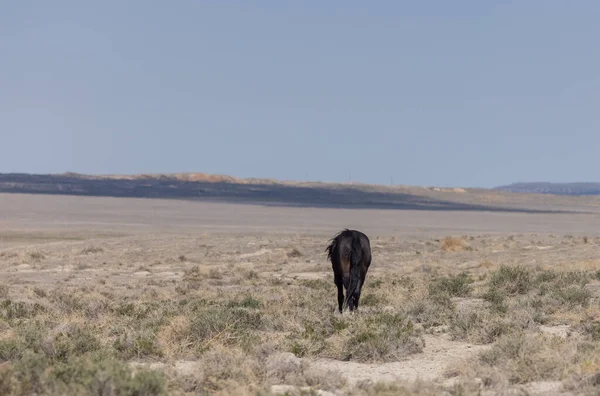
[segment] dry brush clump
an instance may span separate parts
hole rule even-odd
[[[344,393],[351,396],[432,396],[441,396],[474,395],[480,394],[480,385],[474,381],[454,384],[450,386],[445,386],[431,382],[422,380],[415,381],[399,381],[391,382],[365,381],[361,382],[355,387]]]
[[[540,326],[564,321],[563,314],[579,312],[583,315],[592,300],[592,293],[586,286],[592,279],[592,273],[580,272],[561,272],[545,270],[536,270],[518,265],[516,266],[501,266],[487,277],[487,281],[479,287],[479,292],[475,295],[483,299],[483,304],[475,304],[456,311],[450,323],[450,333],[454,339],[484,344],[492,343],[504,336],[521,331],[533,331]]]
[[[537,271],[521,266],[502,266],[492,274],[487,291],[483,294],[483,298],[490,302],[497,310],[507,311],[507,301],[511,300],[518,303],[531,302],[533,306],[539,308],[540,312],[553,313],[560,309],[571,309],[575,307],[586,307],[592,297],[591,291],[585,287],[592,279],[592,274],[583,271],[561,272],[545,270]]]
[[[102,247],[96,246],[85,246],[80,252],[81,255],[87,255],[100,253],[104,252],[104,249]]]
[[[260,314],[245,306],[253,304],[247,300],[228,302],[209,302],[199,299],[172,301],[122,301],[118,298],[109,301],[95,321],[96,326],[86,325],[90,313],[88,303],[77,297],[77,291],[56,291],[49,294],[55,303],[52,307],[5,300],[0,305],[0,320],[7,325],[0,338],[0,363],[3,368],[0,385],[6,394],[20,394],[32,391],[54,394],[62,392],[82,394],[106,394],[98,383],[105,383],[110,387],[117,386],[120,394],[161,394],[165,389],[166,380],[162,374],[144,374],[131,378],[131,383],[127,382],[127,376],[133,372],[127,368],[127,362],[148,358],[163,360],[165,355],[178,358],[187,357],[199,358],[217,348],[238,348],[249,351],[256,336],[255,329],[260,326]],[[33,378],[16,375],[17,371],[26,368],[33,372],[39,368],[40,372]],[[187,340],[186,349],[173,350],[173,345],[181,340]],[[115,372],[106,372],[103,365],[108,361],[115,362]],[[137,388],[151,385],[146,393]],[[76,370],[81,365],[89,370]],[[179,329],[173,323],[179,321]],[[181,322],[182,313],[186,320]],[[148,381],[140,382],[144,377]]]
[[[501,336],[490,349],[483,352],[469,365],[459,367],[455,370],[466,378],[478,378],[488,391],[507,389],[512,386],[547,381],[559,382],[563,391],[575,391],[579,394],[597,393],[600,382],[594,381],[600,368],[600,345],[586,337],[580,337],[562,338],[558,336],[522,331]]]
[[[263,382],[263,369],[257,359],[241,350],[237,348],[231,348],[219,345],[212,348],[202,355],[194,366],[193,369],[176,379],[176,383],[183,391],[195,394],[213,394],[222,390],[240,391],[254,384],[259,384]]]
[[[422,351],[423,345],[419,330],[415,327],[413,321],[405,314],[398,312],[388,312],[376,310],[351,318],[341,318],[331,315],[324,320],[306,318],[300,324],[300,328],[288,337],[288,350],[298,357],[325,357],[340,360],[352,360],[362,362],[382,362],[395,360]]]
[[[287,257],[292,258],[298,258],[303,256],[303,253],[299,250],[297,248],[293,248],[292,250],[287,253]]]
[[[458,252],[474,250],[471,247],[464,238],[454,237],[447,237],[442,240],[440,245],[443,252]]]
[[[114,394],[117,388],[120,394],[163,394],[165,389],[165,379],[162,374],[144,370],[134,376],[132,371],[122,359],[106,344],[101,331],[77,318],[41,305],[4,300],[1,305],[0,320],[8,328],[0,339],[0,394]]]
[[[428,288],[430,296],[435,299],[442,300],[446,300],[453,297],[465,297],[469,296],[472,290],[471,285],[473,281],[467,272],[462,272],[455,276],[442,277],[434,278],[429,284]]]
[[[600,382],[593,379],[600,370],[600,327],[598,319],[597,299],[587,286],[594,278],[594,273],[579,271],[551,271],[518,266],[501,266],[490,274],[474,294],[483,298],[484,303],[471,305],[457,309],[450,325],[450,333],[454,339],[479,344],[492,344],[491,348],[482,353],[471,364],[459,367],[457,371],[463,378],[480,381],[488,391],[504,392],[511,387],[543,381],[559,382],[564,390],[596,393]],[[551,331],[554,325],[568,329],[565,333]]]
[[[142,369],[135,372],[128,365],[121,361],[99,355],[73,358],[67,362],[54,362],[40,354],[28,353],[20,359],[0,366],[0,394],[9,395],[43,394],[56,395],[66,394],[89,395],[161,395],[166,394],[166,382],[163,374],[155,371]]]
[[[558,337],[519,332],[500,338],[496,344],[488,351],[481,354],[479,359],[482,366],[482,371],[485,372],[491,369],[499,369],[509,382],[520,384],[550,379],[562,380],[569,367],[578,360],[577,346]]]
[[[121,389],[120,394],[129,394],[124,390],[130,385],[118,381],[110,376],[116,373],[92,373],[94,364],[110,360],[127,367],[128,363],[150,359],[168,364],[183,359],[210,363],[210,369],[204,369],[201,376],[191,386],[189,379],[182,382],[182,386],[209,391],[247,385],[253,382],[263,383],[264,379],[257,351],[265,343],[270,345],[272,321],[264,320],[266,310],[264,302],[250,293],[215,293],[218,288],[196,291],[184,296],[140,293],[129,297],[107,287],[97,290],[88,286],[56,289],[42,292],[30,292],[40,302],[30,303],[5,299],[0,302],[0,364],[7,374],[3,377],[2,389],[9,389],[6,394],[20,394],[34,388],[46,393],[75,391],[79,394],[102,393],[91,381],[108,381]],[[70,388],[53,376],[34,379],[12,375],[26,357],[44,370],[68,369],[77,362],[92,365],[89,372],[73,372],[72,376],[85,376],[69,379],[77,388]],[[156,384],[161,388],[146,394],[160,394],[170,382],[177,386],[179,379],[163,377]],[[230,362],[256,367],[249,370],[243,369],[243,374]],[[286,347],[283,341],[275,344],[275,350],[283,351]],[[292,295],[291,301],[300,301],[301,295]],[[276,287],[275,294],[281,291]]]

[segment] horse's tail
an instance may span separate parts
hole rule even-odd
[[[362,248],[361,243],[359,238],[353,238],[351,245],[351,250],[349,254],[350,268],[350,280],[345,299],[344,304],[347,308],[349,302],[351,298],[355,297],[360,287],[360,265],[362,258]]]
[[[325,251],[327,254],[327,258],[331,261],[333,257],[333,253],[336,247],[338,242],[337,238],[333,238],[330,242],[330,244],[326,247]]]
[[[332,238],[329,242],[330,242],[328,246],[326,247],[325,251],[329,260],[332,260],[334,251],[336,249],[340,239],[341,235],[345,232],[349,231],[348,229],[344,229]]]

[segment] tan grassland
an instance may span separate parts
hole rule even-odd
[[[581,395],[600,393],[600,212],[561,214],[302,208],[164,200],[0,194],[0,395],[272,395]],[[370,236],[374,260],[364,288],[358,313],[336,313],[336,291],[324,250],[329,238],[344,227],[360,229]],[[576,208],[578,200],[560,197],[560,206]],[[552,207],[552,197],[544,196],[544,205]],[[510,194],[503,193],[502,200],[510,204]]]

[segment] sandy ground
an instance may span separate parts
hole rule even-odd
[[[22,236],[26,240],[38,238],[43,239],[46,233],[60,233],[63,237],[88,238],[97,236],[153,234],[196,234],[204,232],[238,233],[291,234],[297,233],[328,237],[344,226],[360,229],[373,236],[430,237],[457,234],[507,234],[530,233],[588,235],[600,235],[600,211],[589,214],[532,214],[522,213],[391,210],[302,208],[164,200],[27,195],[17,194],[0,194],[0,226],[4,233],[10,231],[2,241],[7,244]],[[546,208],[551,208],[548,197],[543,197]]]

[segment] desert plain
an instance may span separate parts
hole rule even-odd
[[[594,204],[579,208],[578,198],[556,198],[558,213],[536,213],[525,211],[343,209],[179,200],[14,194],[0,194],[0,394],[5,395],[202,395],[209,394],[232,395],[592,395],[600,391],[600,210]],[[357,312],[338,314],[332,270],[324,251],[329,239],[344,227],[362,230],[370,237],[373,257]],[[544,196],[544,206],[552,209],[552,197]]]

